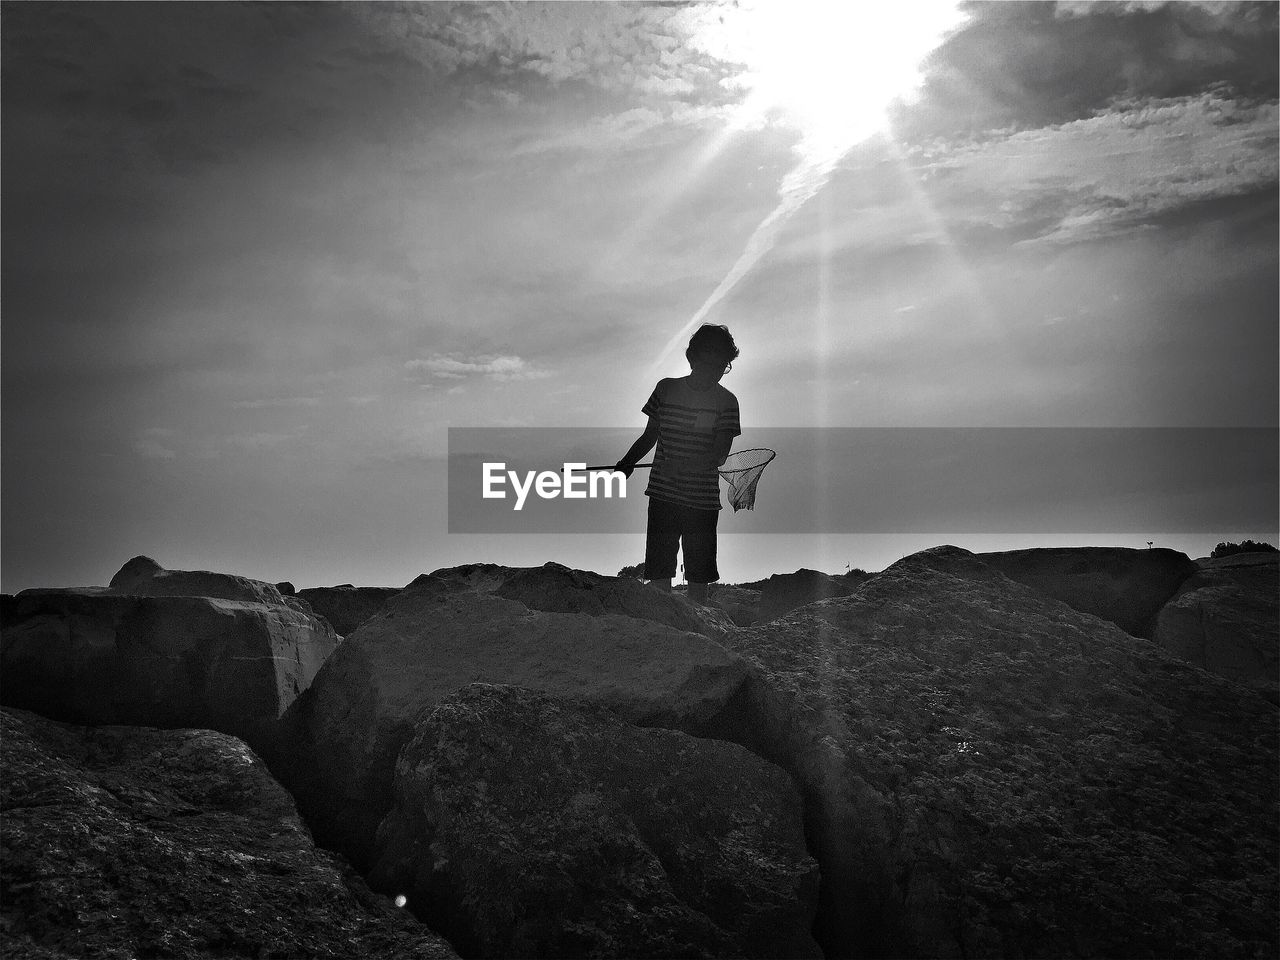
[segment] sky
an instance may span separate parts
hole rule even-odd
[[[1203,557],[1219,540],[1276,539],[1274,437],[1278,426],[1277,5],[1270,3],[513,3],[36,3],[0,3],[0,588],[104,584],[129,557],[145,553],[169,569],[212,569],[297,585],[405,585],[420,573],[465,562],[560,563],[610,574],[643,557],[642,500],[632,483],[636,533],[479,535],[448,532],[449,428],[643,428],[640,410],[658,377],[685,375],[684,343],[700,321],[728,324],[742,352],[722,383],[740,398],[744,448],[786,428],[1221,428],[1254,428],[1261,456],[1213,481],[1249,490],[1232,516],[1165,483],[1174,470],[1154,469],[1128,515],[1045,501],[1045,529],[1006,529],[990,511],[893,532],[828,512],[805,533],[761,533],[770,506],[815,502],[838,512],[858,450],[780,455],[761,481],[756,511],[721,518],[721,576],[733,583],[799,568],[877,570],[909,552],[948,541],[977,551],[1068,544],[1162,545]],[[1139,502],[1177,501],[1159,530]]]

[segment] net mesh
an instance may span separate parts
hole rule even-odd
[[[775,451],[764,448],[751,448],[731,454],[719,468],[719,476],[726,481],[729,489],[729,501],[735,512],[744,509],[753,510],[757,485],[764,469],[776,456]]]

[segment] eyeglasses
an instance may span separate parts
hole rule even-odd
[[[732,369],[732,361],[724,359],[717,355],[711,355],[703,353],[698,353],[694,357],[697,361],[711,366],[721,368],[725,373]]]

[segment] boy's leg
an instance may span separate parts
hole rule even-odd
[[[696,602],[705,602],[707,595],[707,584],[718,581],[719,577],[717,565],[717,527],[719,511],[685,508],[683,520],[683,547],[686,577],[689,584],[689,598]]]
[[[648,507],[648,513],[645,560],[645,579],[661,589],[669,590],[676,571],[676,561],[680,537],[680,527],[675,505],[650,497]]]

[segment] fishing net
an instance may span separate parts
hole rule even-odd
[[[750,510],[754,507],[757,484],[764,469],[776,456],[775,451],[764,448],[752,448],[732,453],[718,469],[720,477],[725,480],[729,488],[729,502],[735,512],[744,509]]]

